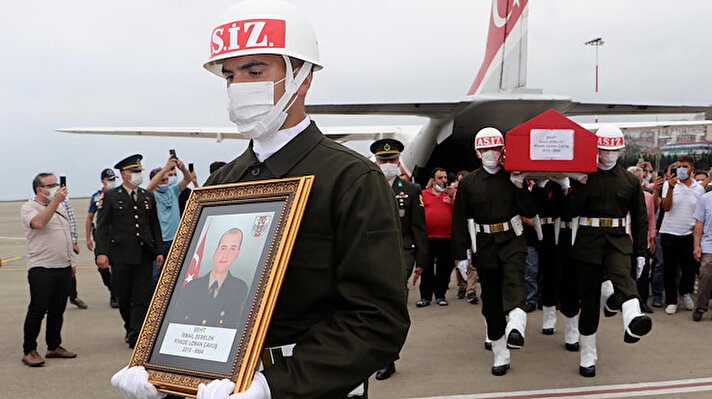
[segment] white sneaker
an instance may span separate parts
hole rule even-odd
[[[678,305],[674,304],[669,304],[665,309],[665,313],[669,314],[671,315],[676,313]]]
[[[684,305],[684,307],[688,310],[694,310],[695,306],[694,302],[691,297],[689,293],[688,294],[684,294],[682,297],[682,301]]]

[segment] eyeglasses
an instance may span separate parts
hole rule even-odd
[[[52,183],[54,184],[46,184],[40,185],[40,187],[47,188],[52,188],[57,187],[60,185],[56,183]]]

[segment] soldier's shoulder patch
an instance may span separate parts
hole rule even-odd
[[[103,207],[103,194],[102,197],[99,201],[98,205],[98,209],[102,209]]]
[[[422,193],[420,194],[419,195],[419,203],[421,207],[424,207],[424,205]]]

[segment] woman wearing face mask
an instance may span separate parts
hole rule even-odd
[[[526,301],[526,285],[524,277],[527,244],[522,232],[521,216],[532,218],[536,213],[536,206],[531,193],[523,186],[523,180],[509,174],[503,170],[504,138],[496,128],[488,127],[479,131],[475,138],[475,150],[483,165],[460,180],[454,205],[452,224],[452,240],[453,256],[456,262],[467,262],[466,252],[469,247],[473,253],[472,263],[477,269],[481,285],[482,312],[487,323],[487,335],[492,341],[494,360],[491,372],[495,375],[504,375],[510,366],[509,348],[518,349],[523,346],[526,324],[526,314],[523,309]]]
[[[610,309],[622,309],[622,316],[625,342],[634,343],[651,330],[652,324],[650,317],[642,314],[636,282],[630,275],[631,256],[635,256],[638,276],[642,273],[645,263],[648,223],[645,204],[640,183],[637,178],[616,163],[618,158],[625,146],[623,134],[617,127],[605,126],[596,131],[598,152],[598,172],[589,174],[585,184],[573,182],[565,206],[565,213],[574,219],[578,226],[577,233],[572,229],[575,241],[570,256],[576,266],[582,295],[579,323],[580,343],[580,358],[579,371],[582,376],[594,377],[597,358],[596,336],[600,315],[600,307],[603,302]],[[604,287],[608,287],[605,293],[610,298],[601,297]],[[602,285],[603,275],[610,283]],[[627,226],[627,215],[630,215],[630,226]],[[627,230],[632,232],[632,242]]]

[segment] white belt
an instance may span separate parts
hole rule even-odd
[[[517,227],[517,221],[520,226],[521,224],[521,219],[519,215],[517,215],[508,221],[502,223],[488,224],[481,224],[475,223],[475,233],[482,233],[491,234],[513,230],[517,233],[518,228]]]
[[[513,218],[506,222],[493,224],[478,224],[472,219],[467,219],[469,232],[471,241],[471,249],[473,254],[477,252],[476,239],[476,234],[479,233],[491,234],[513,230],[518,237],[523,233],[523,226],[521,218],[519,215],[515,215]]]
[[[287,345],[264,348],[263,353],[265,360],[270,361],[272,366],[276,362],[281,358],[287,357],[291,357],[293,354],[293,350],[296,344],[289,344]],[[366,384],[362,383],[358,386],[347,395],[347,397],[362,397],[365,392],[365,385]],[[260,371],[264,370],[264,364],[262,359],[260,359],[257,370]]]
[[[627,226],[626,218],[599,218],[583,217],[579,217],[579,225],[583,226],[612,228],[623,227]]]

